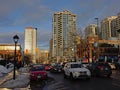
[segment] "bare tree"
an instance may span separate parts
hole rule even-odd
[[[82,59],[84,55],[86,46],[85,34],[84,29],[80,28],[78,28],[77,31],[77,35],[80,39],[78,40],[80,40],[78,46],[77,44],[78,52],[77,50],[79,58],[81,58]]]
[[[77,31],[77,35],[81,38],[79,39],[84,39],[85,35],[84,30],[82,28],[78,28]]]
[[[24,54],[24,64],[28,64],[27,65],[31,63],[32,63],[32,55],[30,54]]]

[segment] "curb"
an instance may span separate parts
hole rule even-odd
[[[12,71],[8,73],[4,76],[0,78],[0,90],[31,90],[30,87],[30,82],[29,82],[23,87],[18,87],[20,88],[17,87],[13,88],[15,87],[11,88],[8,88],[4,87],[4,82],[5,84],[8,80],[9,81],[13,79],[13,71]],[[16,78],[19,74],[18,71],[17,73],[16,71]]]
[[[10,72],[1,78],[0,79],[0,86],[7,81],[12,79],[12,74],[11,76],[12,72],[13,71]]]

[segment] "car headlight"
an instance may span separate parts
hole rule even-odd
[[[74,72],[74,74],[73,72],[74,76],[79,76],[79,72]]]
[[[91,76],[91,73],[88,69],[87,74],[87,75]]]
[[[35,76],[35,74],[30,74],[31,76]]]
[[[54,70],[57,70],[55,67]]]

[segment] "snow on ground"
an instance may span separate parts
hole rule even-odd
[[[18,75],[15,80],[12,79],[6,82],[2,85],[2,87],[9,88],[20,88],[27,87],[27,86],[29,83],[29,75],[27,74],[20,74],[22,75]]]
[[[22,67],[24,68],[20,68],[18,71],[22,73],[28,73],[29,72],[29,68],[27,67]]]
[[[1,74],[5,74],[9,72],[8,71],[7,68],[1,65],[0,66],[0,72]]]
[[[10,77],[10,79],[2,84],[3,85],[0,85],[1,88],[7,88],[14,89],[12,88],[16,89],[15,88],[18,90],[22,90],[17,88],[23,88],[28,86],[29,82],[29,72],[28,74],[29,69],[26,67],[23,68],[21,68],[18,70],[18,74],[16,76],[15,80],[13,80],[13,77]],[[2,77],[3,73],[9,73],[11,69],[12,71],[13,67],[12,70],[10,66],[8,69],[5,67],[0,65],[0,74]],[[25,90],[27,90],[26,88]],[[30,90],[30,89],[29,88],[29,90]]]
[[[1,65],[0,66],[0,77],[1,77],[10,72],[13,68],[11,67],[7,69],[7,68]]]

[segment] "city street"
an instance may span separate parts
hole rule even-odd
[[[120,4],[120,0],[1,0],[0,3],[0,90],[120,90]]]
[[[102,77],[92,77],[91,80],[81,80],[83,79],[76,80],[64,79],[64,77],[62,73],[52,73],[48,72],[49,77],[53,77],[51,78],[50,78],[46,81],[43,83],[44,88],[43,89],[40,83],[37,83],[31,84],[31,90],[58,90],[56,89],[63,90],[119,90],[120,88],[120,72],[113,71],[113,73],[111,77],[110,78]]]

